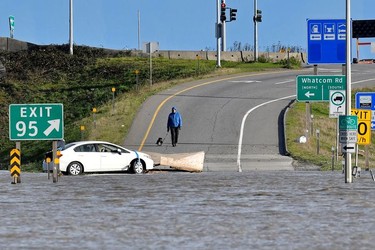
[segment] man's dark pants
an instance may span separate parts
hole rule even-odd
[[[172,127],[170,128],[171,132],[172,145],[175,146],[176,146],[177,142],[178,142],[179,128],[177,127]]]

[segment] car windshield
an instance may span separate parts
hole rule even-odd
[[[68,143],[70,144],[66,144],[62,150],[63,151],[77,144],[75,143]]]

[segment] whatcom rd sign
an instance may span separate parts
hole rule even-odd
[[[297,76],[296,80],[297,86],[297,101],[324,101],[328,102],[330,99],[330,90],[346,90],[346,77],[342,75],[336,76],[328,75],[330,76],[318,75],[300,75],[302,76]]]
[[[23,140],[62,140],[64,136],[63,106],[62,104],[11,104],[9,107],[9,134],[10,140],[20,141]]]

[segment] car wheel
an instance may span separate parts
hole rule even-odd
[[[145,169],[145,168],[141,161],[136,160],[134,161],[133,161],[132,165],[132,169],[133,173],[137,174],[141,174],[144,173]]]
[[[67,172],[71,175],[78,175],[82,173],[83,171],[83,167],[81,163],[77,162],[73,162],[68,165],[68,170]]]

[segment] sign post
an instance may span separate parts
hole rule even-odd
[[[57,144],[57,140],[63,140],[64,136],[63,106],[62,104],[11,104],[9,107],[9,138],[13,141],[17,141],[16,144],[18,150],[20,147],[20,141],[27,140],[53,140],[53,145]],[[12,175],[19,178],[20,168],[18,172],[16,165],[12,171]],[[54,167],[54,182],[57,182],[57,168],[58,166],[55,162]],[[56,147],[53,147],[53,158],[56,159]]]

